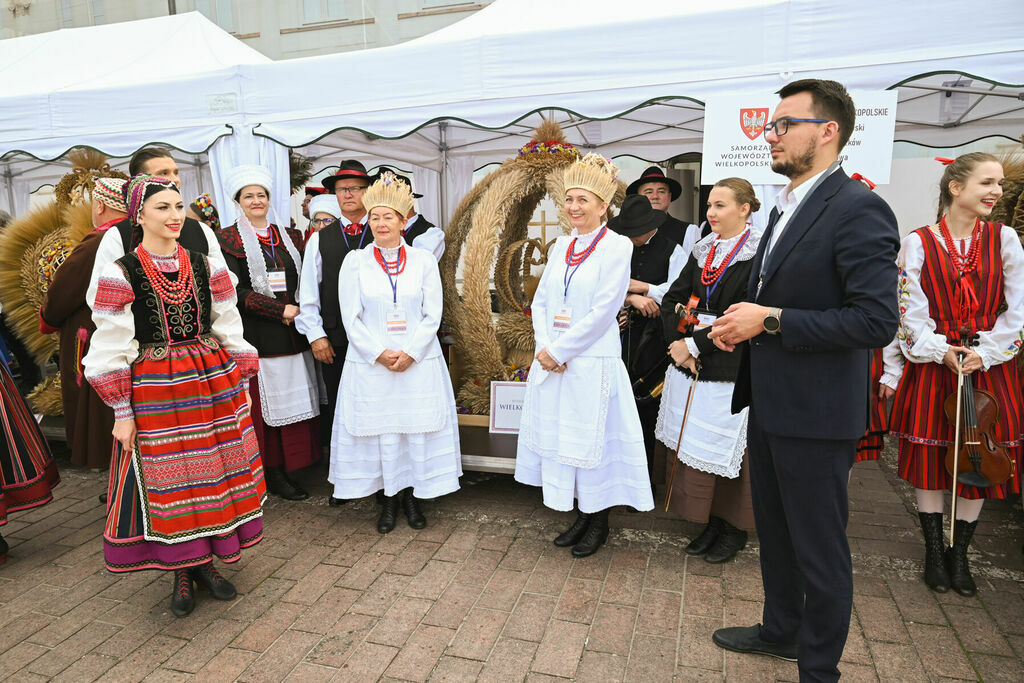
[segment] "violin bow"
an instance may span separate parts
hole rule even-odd
[[[963,420],[962,409],[962,400],[963,380],[962,363],[964,355],[960,354],[958,360],[957,376],[958,378],[956,400],[956,418],[954,442],[953,478],[952,487],[949,543],[949,547],[952,547],[954,540],[955,518],[957,502],[957,497],[961,424]]]
[[[679,459],[679,454],[684,429],[688,419],[688,415],[690,410],[694,393],[699,377],[701,367],[698,359],[695,365],[696,373],[689,389],[681,424],[677,446],[668,482],[664,507],[664,511],[668,512],[672,495],[674,477]]]

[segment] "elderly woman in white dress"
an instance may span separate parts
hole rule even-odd
[[[630,240],[609,230],[603,220],[617,187],[616,166],[599,155],[589,154],[564,171],[565,205],[574,235],[559,237],[549,252],[548,262],[531,306],[537,353],[529,373],[519,436],[515,476],[517,481],[542,488],[545,506],[566,512],[577,506],[577,518],[566,531],[553,540],[558,547],[573,546],[572,555],[583,558],[597,552],[609,534],[608,515],[611,506],[622,505],[650,511],[653,507],[642,430],[625,365],[621,359],[621,343],[616,317],[628,292],[632,247]]]
[[[386,172],[362,196],[375,243],[347,256],[340,271],[339,286],[342,319],[349,340],[334,420],[329,479],[336,499],[360,498],[383,490],[382,508],[377,527],[379,533],[389,533],[395,526],[401,492],[401,506],[411,527],[419,530],[427,525],[418,499],[439,497],[457,490],[462,472],[455,397],[436,334],[442,313],[441,284],[436,260],[430,252],[407,245],[400,234],[413,201],[410,187]]]

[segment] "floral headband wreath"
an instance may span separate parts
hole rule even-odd
[[[139,220],[144,200],[160,191],[169,189],[180,193],[179,187],[171,181],[163,177],[146,174],[137,174],[127,184],[125,194],[125,200],[128,210],[128,215],[133,224],[140,225]]]
[[[208,192],[204,192],[193,201],[192,206],[194,209],[213,230],[220,230],[220,225],[219,216],[212,202],[212,197]]]

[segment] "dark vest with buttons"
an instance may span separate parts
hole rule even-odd
[[[345,257],[361,243],[365,246],[372,243],[372,235],[368,234],[370,229],[365,226],[359,236],[345,236],[340,221],[334,221],[319,232],[319,252],[322,264],[319,291],[321,317],[328,340],[338,354],[340,348],[342,353],[347,346],[347,337],[342,323],[338,288],[341,267]]]
[[[631,324],[623,336],[623,358],[632,381],[642,377],[665,356],[667,345],[664,340],[660,318],[644,318],[635,309],[631,309]],[[668,279],[669,263],[674,249],[678,246],[676,242],[659,229],[647,244],[634,248],[631,260],[630,277],[654,285],[665,283]]]
[[[200,223],[194,219],[186,217],[177,241],[182,246],[191,251],[195,251],[208,256],[209,248],[208,241]],[[142,237],[141,227],[132,224],[130,220],[126,218],[115,225],[120,235],[125,254],[130,252],[141,243]]]
[[[421,214],[412,227],[403,234],[403,237],[407,245],[413,246],[413,241],[417,238],[425,233],[430,228],[436,226],[424,217]]]

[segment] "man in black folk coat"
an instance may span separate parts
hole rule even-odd
[[[778,92],[782,98],[765,130],[774,170],[791,180],[780,194],[753,264],[747,302],[734,305],[714,323],[711,335],[722,349],[743,353],[733,399],[734,413],[749,405],[748,442],[753,499],[765,596],[763,624],[718,629],[713,640],[723,648],[798,660],[801,681],[837,681],[838,665],[848,633],[853,591],[851,558],[846,534],[849,470],[855,459],[856,442],[868,426],[870,350],[890,343],[898,326],[896,257],[899,243],[896,219],[885,202],[839,168],[839,154],[853,130],[856,109],[844,87],[837,82],[809,79],[793,82]]]

